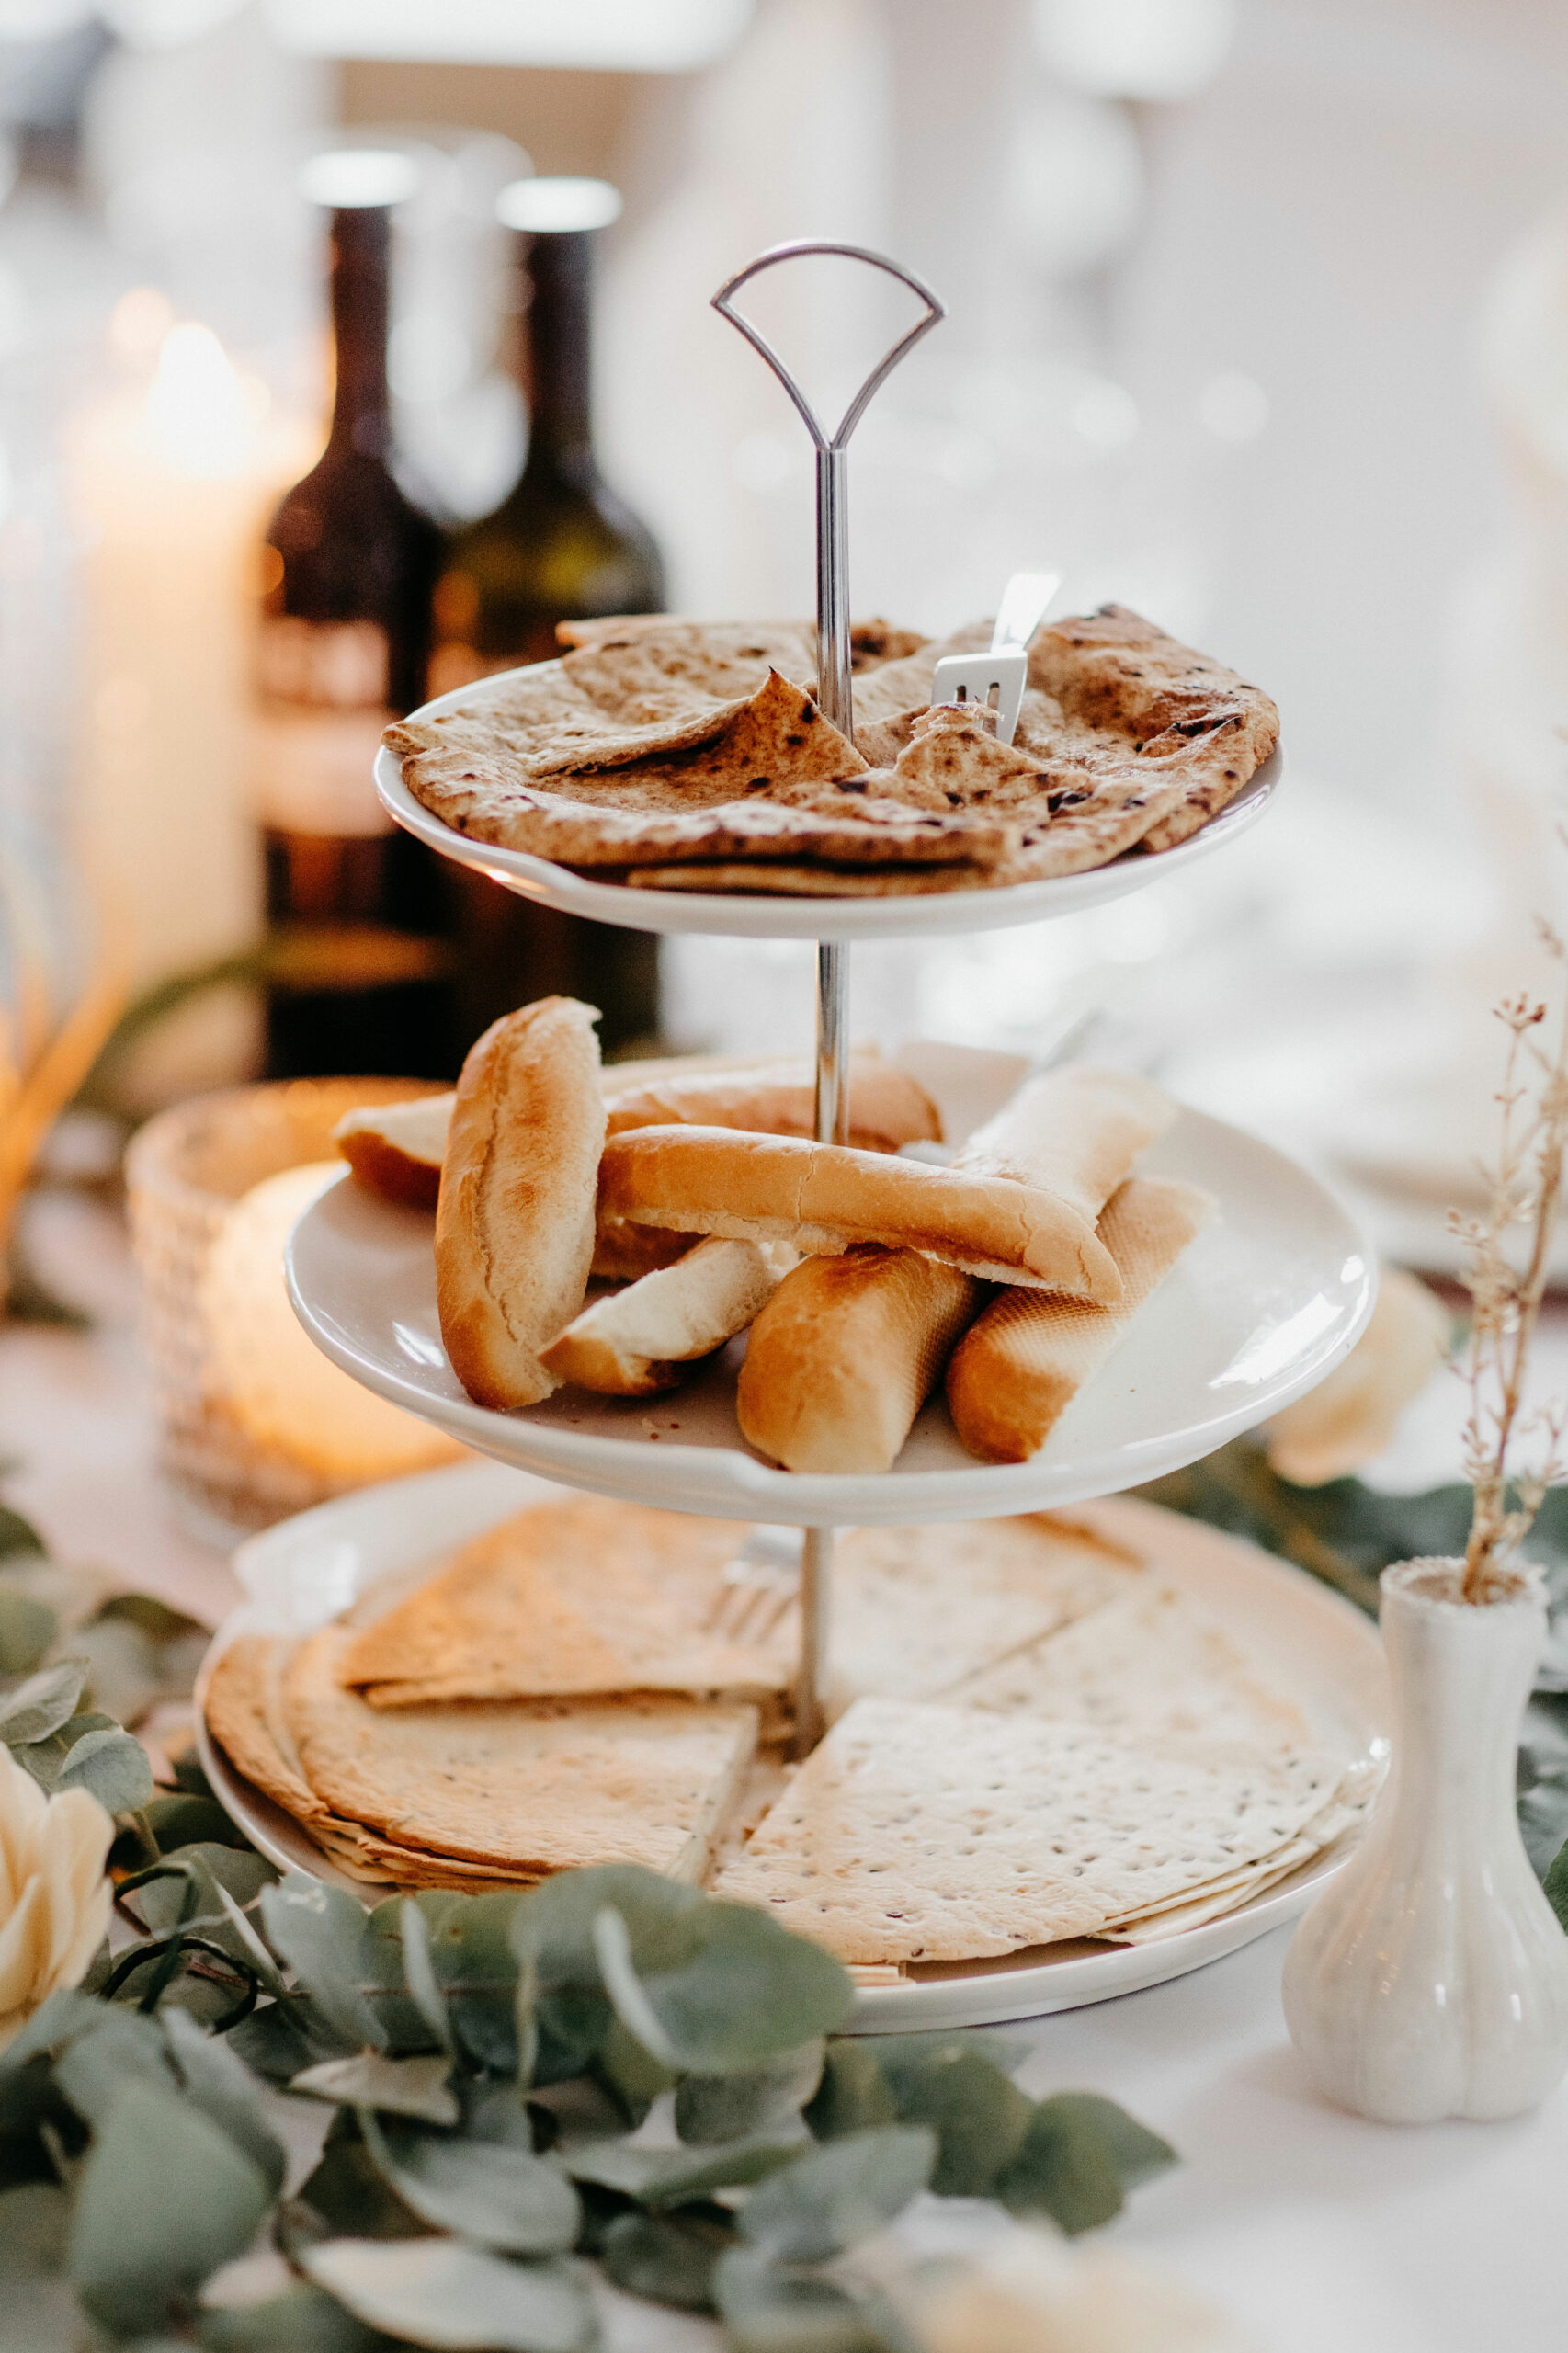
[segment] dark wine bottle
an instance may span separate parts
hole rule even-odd
[[[440,556],[438,528],[409,499],[394,472],[386,358],[392,207],[414,188],[415,165],[398,153],[360,150],[315,158],[305,173],[305,193],[331,210],[331,299],[337,375],[330,438],[318,465],[282,499],[267,533],[259,664],[256,778],[273,961],[267,999],[267,1068],[272,1077],[366,1073],[428,1076],[448,1075],[458,1060],[439,858],[388,820],[374,793],[371,768],[382,727],[424,699],[429,652],[431,595]]]
[[[517,236],[518,364],[530,416],[527,459],[517,482],[499,508],[450,540],[436,597],[432,692],[444,691],[492,672],[557,654],[556,624],[563,620],[661,611],[665,599],[663,564],[651,534],[602,478],[593,449],[590,373],[591,286],[594,233],[619,216],[619,195],[603,181],[540,178],[515,182],[498,199],[499,217]],[[454,868],[448,881],[460,951],[455,981],[462,1027],[470,1036],[517,1004],[553,991],[576,995],[601,1007],[600,1041],[608,1051],[655,1035],[659,1024],[657,938],[603,926],[520,901],[477,874]]]

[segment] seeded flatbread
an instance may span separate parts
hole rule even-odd
[[[796,889],[801,866],[898,870],[897,891],[920,890],[909,869],[937,869],[947,888],[1046,878],[1097,866],[1142,842],[1158,848],[1186,836],[1239,790],[1278,740],[1278,715],[1266,696],[1130,612],[1111,608],[1040,631],[1030,652],[1029,683],[1013,746],[999,745],[985,713],[926,708],[935,660],[984,640],[983,623],[871,665],[856,684],[858,749],[835,734],[811,699],[811,633],[800,623],[758,628],[667,622],[590,636],[559,663],[535,665],[447,713],[388,731],[410,790],[433,813],[472,836],[587,870],[650,870],[643,887],[681,887],[668,870],[689,863],[706,870],[687,887],[736,888],[725,870],[756,858],[772,862],[771,890]],[[883,631],[889,652],[912,633]]]
[[[1006,1658],[951,1682],[945,1695],[954,1705],[1050,1716],[1156,1740],[1192,1737],[1304,1748],[1311,1743],[1311,1729],[1299,1708],[1275,1691],[1232,1638],[1167,1580],[1147,1577],[1062,1629],[1017,1649]]]
[[[346,1630],[331,1626],[310,1638],[297,1653],[285,1677],[284,1712],[308,1782],[334,1810],[405,1846],[453,1859],[538,1874],[607,1860],[640,1861],[674,1878],[699,1881],[756,1745],[756,1710],[653,1698],[597,1703],[557,1700],[376,1711],[338,1682]]]
[[[830,1644],[830,1706],[835,1714],[861,1696],[914,1700],[945,1699],[988,1675],[1003,1676],[1014,1654],[1028,1654],[1090,1613],[1097,1614],[1142,1587],[1146,1574],[1140,1560],[1072,1521],[1040,1514],[977,1522],[925,1527],[857,1529],[842,1537],[835,1547]]]
[[[303,1825],[326,1825],[333,1813],[305,1780],[297,1761],[287,1754],[280,1722],[279,1675],[291,1645],[267,1635],[241,1636],[230,1644],[214,1665],[207,1688],[204,1712],[209,1730],[238,1771]]]
[[[341,1676],[381,1709],[439,1701],[603,1695],[639,1691],[715,1692],[758,1699],[783,1692],[790,1674],[791,1631],[782,1627],[767,1644],[736,1643],[709,1630],[708,1620],[724,1590],[723,1573],[751,1534],[749,1525],[687,1517],[586,1497],[528,1510],[462,1547],[444,1571],[355,1636],[342,1656]]]
[[[813,1938],[846,1962],[971,1960],[1090,1934],[1285,1847],[1325,1804],[1340,1779],[1340,1767],[1320,1755],[1279,1756],[1239,1745],[1185,1744],[1179,1754],[1087,1726],[872,1699],[858,1701],[813,1752],[739,1859],[719,1874],[717,1893],[758,1904],[784,1927]]]

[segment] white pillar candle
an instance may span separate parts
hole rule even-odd
[[[75,816],[82,864],[128,938],[134,987],[252,943],[262,928],[261,870],[247,776],[258,542],[272,504],[308,460],[298,435],[265,423],[266,388],[238,374],[210,329],[187,323],[169,329],[147,390],[101,403],[79,416],[68,438],[73,499],[85,534],[85,655]]]

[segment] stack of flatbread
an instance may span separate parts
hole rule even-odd
[[[372,1592],[347,1618],[301,1638],[247,1633],[222,1654],[205,1689],[208,1726],[238,1771],[290,1814],[336,1868],[367,1882],[415,1887],[526,1886],[562,1868],[627,1859],[758,1904],[872,1975],[960,1963],[1086,1936],[1142,1942],[1234,1909],[1338,1837],[1367,1796],[1365,1766],[1317,1745],[1299,1707],[1170,1577],[1088,1526],[1047,1515],[936,1529],[857,1530],[841,1539],[835,1563],[830,1733],[793,1776],[783,1761],[797,1628],[787,1577],[777,1607],[735,1619],[733,1587],[756,1573],[743,1557],[748,1529],[583,1498],[528,1510],[464,1547],[412,1590]]]
[[[1240,790],[1278,743],[1278,710],[1261,691],[1119,607],[1040,630],[1029,651],[1028,683],[1012,744],[997,741],[994,712],[975,704],[930,705],[935,664],[945,655],[987,646],[992,624],[979,621],[939,642],[875,622],[854,632],[854,741],[831,725],[815,703],[815,636],[808,623],[727,624],[640,619],[563,625],[564,655],[479,687],[456,709],[388,730],[409,790],[427,810],[461,834],[639,888],[857,896],[988,887],[1085,871],[1135,848],[1158,852],[1192,834]]]

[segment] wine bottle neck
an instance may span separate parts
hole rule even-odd
[[[331,441],[335,448],[383,459],[392,446],[388,376],[390,213],[381,207],[358,207],[335,212],[332,235],[331,301],[336,366],[336,382]]]
[[[538,233],[525,246],[524,382],[529,404],[528,472],[576,459],[580,463],[591,460],[591,307],[592,239],[587,232]]]

